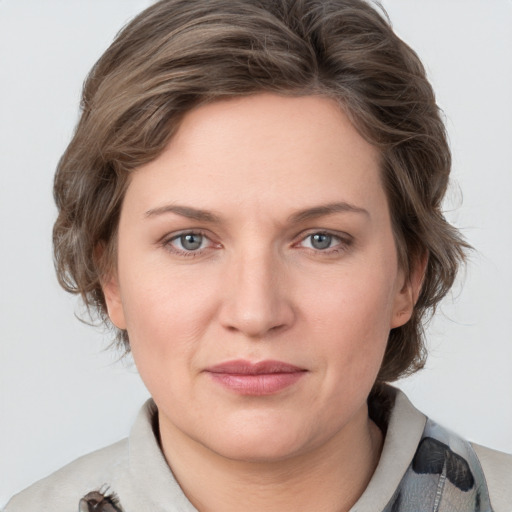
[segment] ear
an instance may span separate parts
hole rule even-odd
[[[95,262],[97,266],[102,274],[100,277],[101,286],[105,300],[108,315],[112,323],[118,328],[122,330],[126,330],[126,323],[117,274],[116,270],[111,268],[106,262],[109,258],[107,254],[108,249],[105,243],[99,242],[95,248],[94,252]],[[111,253],[110,258],[115,258]]]
[[[102,282],[102,288],[107,308],[108,315],[112,323],[118,328],[122,330],[126,330],[126,323],[119,285],[117,276],[109,276],[105,282]]]
[[[403,283],[401,287],[397,292],[394,303],[390,327],[393,328],[399,327],[407,323],[411,317],[420,293],[424,278],[428,261],[428,254],[426,251],[422,256],[416,259],[408,276],[403,276]]]

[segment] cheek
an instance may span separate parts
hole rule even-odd
[[[189,356],[196,343],[202,336],[215,312],[215,306],[211,291],[216,289],[216,284],[202,275],[201,279],[186,272],[174,273],[156,269],[131,272],[130,276],[144,276],[144,279],[125,279],[122,295],[128,333],[134,357],[139,356],[140,361],[153,360],[156,364],[160,361],[178,360]]]
[[[138,371],[144,383],[157,403],[167,403],[170,399],[177,405],[188,406],[182,401],[190,398],[195,380],[191,379],[198,365],[197,360],[200,351],[200,340],[204,338],[212,313],[212,300],[190,283],[174,279],[162,279],[162,275],[157,279],[149,279],[147,273],[144,285],[134,282],[125,292],[124,306],[132,355]]]
[[[346,386],[367,381],[371,385],[380,367],[387,343],[392,315],[394,292],[394,281],[388,277],[390,271],[385,271],[378,265],[373,265],[373,271],[369,273],[367,266],[364,272],[352,267],[350,271],[338,273],[322,280],[323,287],[318,280],[315,287],[305,281],[301,295],[304,299],[301,310],[306,312],[309,326],[314,330],[314,336],[324,348],[325,354],[329,359],[326,363],[330,376],[332,387],[337,387],[341,372]],[[313,288],[316,292],[311,294]]]
[[[312,281],[307,276],[303,277],[301,289],[298,294],[301,298],[303,311],[307,312],[309,319],[321,329],[331,330],[336,329],[341,333],[358,333],[357,339],[360,343],[373,338],[372,333],[389,333],[395,293],[394,280],[389,277],[389,272],[373,264],[373,270],[369,271],[372,267],[364,266],[361,270],[351,267],[345,271],[335,272]]]

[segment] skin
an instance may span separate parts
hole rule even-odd
[[[421,268],[406,278],[398,264],[387,201],[380,177],[378,152],[359,135],[337,104],[328,98],[310,96],[290,98],[267,93],[221,101],[190,111],[166,150],[154,161],[133,172],[123,205],[119,224],[117,269],[104,286],[110,318],[118,328],[127,329],[135,363],[159,410],[159,426],[163,451],[184,492],[199,510],[246,510],[348,510],[363,492],[377,464],[382,444],[382,432],[369,420],[366,401],[381,364],[390,329],[408,321],[421,284]],[[206,369],[232,359],[284,361],[305,370],[298,381],[278,392],[263,396],[242,395],[217,383]],[[201,248],[189,250],[180,235],[194,232]],[[319,249],[311,234],[329,235],[326,248]],[[209,216],[192,217],[190,208],[209,212]]]

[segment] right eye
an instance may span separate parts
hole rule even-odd
[[[192,231],[178,234],[167,239],[164,243],[164,245],[167,249],[176,254],[186,256],[195,256],[210,248],[214,247],[214,243],[204,234],[200,232],[193,232]]]
[[[308,241],[311,248],[318,250],[324,250],[328,249],[332,247],[334,241],[339,243],[339,238],[327,233],[318,232],[320,233],[315,233],[308,236],[304,242]]]
[[[197,233],[187,233],[178,236],[172,239],[171,243],[175,244],[180,250],[191,251],[195,251],[199,250],[204,247],[208,239],[201,234]]]

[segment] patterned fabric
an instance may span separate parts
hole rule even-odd
[[[111,494],[107,494],[107,490],[101,489],[98,491],[94,491],[90,492],[81,499],[79,503],[79,512],[123,512],[115,495]]]
[[[459,437],[428,419],[423,434],[413,459],[393,497],[383,512],[492,512],[487,485],[480,463],[471,445]]]

